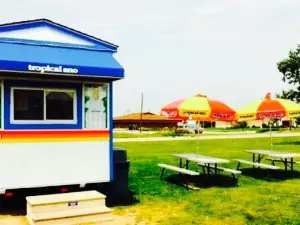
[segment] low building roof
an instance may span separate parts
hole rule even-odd
[[[142,119],[143,121],[147,120],[156,121],[180,121],[182,120],[174,119],[170,119],[164,116],[154,114],[150,112],[144,112],[146,113],[142,113]],[[114,121],[125,121],[131,120],[133,121],[140,120],[141,116],[141,113],[133,113],[122,116],[116,117],[115,116]]]

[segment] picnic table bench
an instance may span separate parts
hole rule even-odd
[[[236,159],[234,160],[238,162],[237,170],[239,170],[241,164],[244,163],[242,164],[247,164],[259,167],[259,168],[261,167],[263,168],[275,170],[280,169],[280,167],[272,165],[265,164],[261,163],[254,162],[240,159]]]
[[[271,158],[265,158],[265,160],[273,162],[272,163],[272,165],[275,165],[275,162],[281,162],[282,164],[282,160],[281,159]],[[298,161],[293,161],[293,164],[300,164],[300,162]]]
[[[184,174],[188,176],[185,176],[186,189],[187,188],[188,190],[189,176],[194,176],[199,175],[199,172],[197,172],[183,168],[180,168],[175,166],[164,164],[158,164],[158,166],[162,168],[160,177],[162,180],[163,176],[165,169],[166,169],[178,172],[181,174]]]
[[[158,166],[162,168],[162,172],[161,177],[163,176],[163,173],[165,169],[173,170],[174,171],[185,174],[193,176],[191,175],[199,175],[199,173],[191,170],[188,170],[184,168],[180,168],[178,167],[165,164],[158,164]]]
[[[236,175],[240,175],[242,172],[238,170],[230,169],[231,168],[219,167],[218,165],[217,170],[220,171],[221,171],[229,173],[232,175],[233,179],[236,179]],[[211,168],[214,168],[214,166],[210,165],[208,166],[208,164],[203,163],[199,163],[197,164],[203,167],[203,171],[205,174],[205,170],[204,169],[208,167]]]
[[[284,164],[285,170],[286,171],[290,168],[292,172],[294,168],[294,164],[299,163],[294,161],[294,158],[298,158],[300,157],[300,153],[281,152],[268,150],[246,150],[246,152],[250,153],[253,155],[252,158],[252,162],[255,163],[260,163],[260,162],[265,156],[270,157],[265,160],[268,160],[272,162],[273,166],[275,166],[275,162],[281,162]],[[257,158],[256,156],[257,154]]]
[[[215,174],[217,174],[218,169],[218,164],[225,163],[229,163],[229,160],[223,159],[207,156],[196,154],[189,153],[187,154],[174,154],[172,155],[178,158],[179,158],[179,167],[185,167],[187,170],[190,162],[195,162],[196,164],[203,163],[207,165],[208,169],[208,174],[210,174],[210,168],[214,167],[212,168],[215,170]],[[186,163],[184,164],[183,165],[183,160],[186,160]]]
[[[198,171],[189,170],[189,163],[191,162],[195,162],[197,167],[198,166],[202,166],[204,174],[206,174],[211,175],[210,170],[214,171],[214,174],[217,175],[219,171],[223,171],[226,172],[231,173],[234,179],[236,179],[235,175],[241,174],[241,171],[236,170],[222,167],[219,167],[218,164],[223,163],[227,163],[230,161],[229,160],[206,156],[195,154],[174,154],[172,155],[178,158],[179,158],[179,167],[174,166],[165,164],[158,164],[158,166],[162,168],[160,177],[162,180],[164,172],[166,169],[171,170],[177,172],[181,174],[185,174],[186,184],[188,189],[188,187],[189,177],[199,175]],[[187,161],[184,164],[183,160]],[[204,170],[207,169],[207,172]]]

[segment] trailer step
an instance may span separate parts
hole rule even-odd
[[[78,224],[80,222],[86,222],[84,223],[93,222],[100,222],[110,220],[112,220],[111,213],[111,209],[107,208],[105,204],[105,200],[106,196],[96,191],[86,191],[84,192],[79,192],[58,194],[50,195],[32,196],[26,198],[27,202],[27,219],[31,225],[48,225],[53,224],[57,225],[61,224],[68,225]]]

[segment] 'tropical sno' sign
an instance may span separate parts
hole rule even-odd
[[[28,70],[31,71],[39,72],[43,73],[46,72],[62,73],[73,74],[77,74],[79,72],[78,69],[74,68],[69,68],[61,66],[49,66],[51,65],[43,66],[30,65],[32,64],[28,65]]]

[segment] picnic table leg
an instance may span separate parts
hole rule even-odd
[[[189,190],[189,179],[188,175],[185,176],[186,180],[186,189]]]
[[[205,168],[205,164],[204,166],[202,166],[203,173],[206,174]]]
[[[253,154],[253,163],[255,163],[255,154]],[[254,169],[254,164],[253,167]]]
[[[215,171],[215,175],[217,175],[217,163],[215,163],[215,169],[214,167]]]
[[[190,161],[188,159],[186,162],[186,169],[188,169],[188,166]]]
[[[287,158],[285,158],[284,161],[285,167],[285,171],[287,171],[287,165],[288,167],[287,163],[288,165]]]
[[[160,178],[161,180],[163,177],[163,173],[164,175],[165,168],[162,168]]]
[[[293,158],[291,158],[291,171],[293,171],[293,167],[294,161],[293,163]]]
[[[179,167],[182,168],[182,158],[180,158]]]
[[[210,175],[210,164],[208,162],[207,166],[208,164],[207,169],[207,174]]]
[[[237,170],[239,170],[240,166],[241,163],[239,162],[238,161]]]

